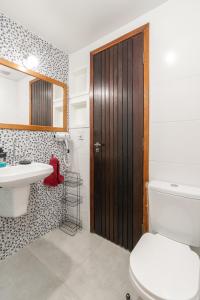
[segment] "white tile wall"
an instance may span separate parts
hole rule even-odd
[[[149,19],[151,28],[150,32],[151,36],[150,45],[150,107],[150,179],[154,179],[170,181],[185,184],[200,186],[200,81],[200,61],[199,57],[200,41],[194,37],[198,34],[198,29],[200,26],[200,20],[197,12],[200,11],[200,2],[196,0],[192,1],[170,1],[154,11]]]
[[[150,178],[153,179],[174,182],[172,183],[185,184],[195,186],[199,186],[199,182],[200,166],[199,164],[184,164],[165,162],[161,162],[151,161],[150,164]]]
[[[199,15],[200,9],[200,0],[168,0],[166,3],[132,22],[79,51],[70,55],[70,72],[82,66],[89,65],[89,53],[96,48],[146,23],[150,22],[150,179],[163,180],[192,185],[200,187],[200,41],[199,37],[200,19]]]
[[[89,150],[89,128],[79,128],[77,129],[70,129],[70,134],[72,142],[72,149],[71,153],[72,165],[72,170],[78,172],[80,172],[81,177],[83,180],[83,184],[81,187],[81,195],[83,198],[83,202],[81,205],[81,216],[82,224],[84,229],[88,230],[90,229],[89,224],[90,223],[89,212],[90,208],[89,203],[89,180],[90,182],[89,175],[89,161],[90,157]]]
[[[195,120],[200,119],[200,76],[192,76],[190,77],[180,78],[176,80],[164,80],[156,84],[151,84],[151,92],[150,96],[151,100],[151,121],[154,122],[184,121],[187,120]]]
[[[76,65],[71,66],[71,70],[69,78],[69,121],[70,133],[72,141],[72,170],[79,172],[83,180],[83,184],[81,187],[81,195],[83,199],[81,206],[81,217],[82,225],[85,230],[90,231],[90,142],[89,119],[89,67],[88,63],[84,65],[80,64],[76,60]]]
[[[200,134],[200,120],[197,121],[169,122],[152,123],[151,129],[150,148],[150,160],[160,162],[180,163],[191,164],[200,164],[200,142],[198,138]]]

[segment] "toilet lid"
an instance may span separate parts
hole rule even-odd
[[[146,233],[142,237],[132,252],[130,258],[130,266],[131,272],[134,278],[138,283],[148,294],[157,299],[176,300],[193,300],[199,292],[199,281],[200,263],[198,255],[191,250],[189,246],[173,241],[158,234],[155,235],[150,233]]]

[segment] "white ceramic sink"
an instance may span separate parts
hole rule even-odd
[[[35,183],[41,180],[49,175],[53,172],[53,167],[47,164],[39,163],[32,163],[28,165],[23,165],[9,166],[4,168],[0,168],[0,216],[5,217],[18,217],[27,213],[28,203],[30,192],[30,184]]]
[[[34,163],[34,162],[28,165],[23,165],[9,166],[4,168],[0,168],[0,187],[11,188],[22,186],[24,186],[37,182],[51,174],[53,171],[53,167],[47,164],[41,163]]]

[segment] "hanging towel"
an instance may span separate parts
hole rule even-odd
[[[56,186],[64,181],[64,175],[63,177],[60,173],[60,163],[58,159],[53,154],[50,160],[49,164],[52,165],[54,170],[52,174],[45,178],[43,184],[44,182],[44,185],[52,186]]]

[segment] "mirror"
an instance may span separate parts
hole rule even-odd
[[[56,131],[67,131],[67,88],[65,84],[32,71],[26,69],[10,62],[1,59],[0,62],[0,128],[21,129]]]

